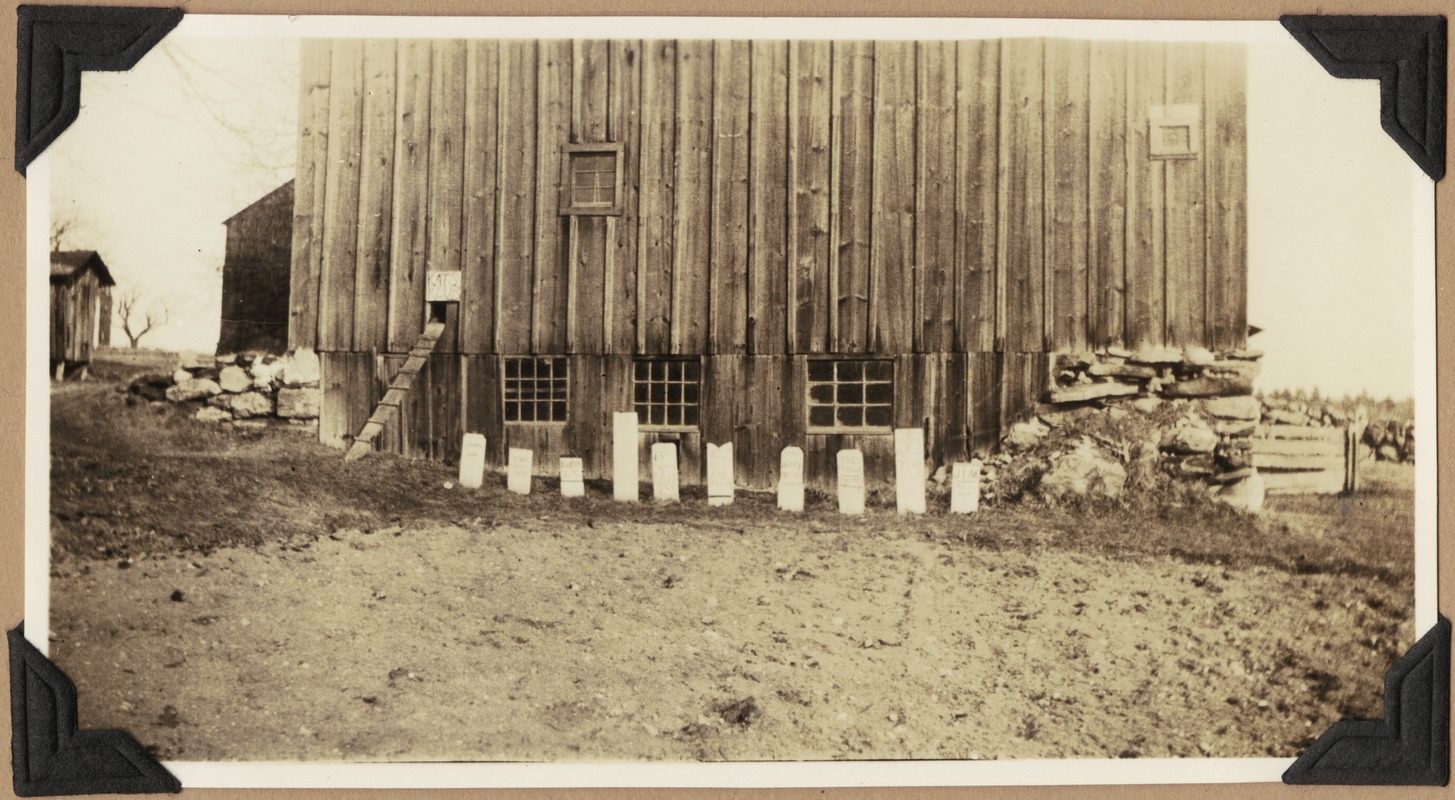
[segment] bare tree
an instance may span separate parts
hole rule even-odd
[[[169,321],[169,313],[165,304],[155,300],[142,309],[140,296],[136,289],[132,288],[121,293],[116,300],[116,313],[121,321],[122,330],[128,338],[132,349],[139,348],[140,338]]]
[[[75,249],[79,240],[92,238],[90,227],[83,222],[73,209],[62,210],[53,207],[52,210],[49,235],[51,252],[58,252],[67,249]]]

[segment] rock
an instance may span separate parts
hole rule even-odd
[[[215,382],[209,379],[201,378],[190,378],[167,389],[165,395],[168,400],[174,402],[184,402],[212,396],[222,393],[221,387]]]
[[[1118,346],[1111,346],[1106,349],[1106,354],[1113,357],[1125,359],[1130,358],[1133,354],[1131,350]]]
[[[215,369],[216,365],[214,357],[210,355],[204,355],[194,352],[188,351],[180,354],[179,369],[183,369],[192,372],[203,370],[210,370]]]
[[[1071,387],[1059,387],[1051,390],[1050,399],[1052,403],[1060,403],[1083,402],[1100,398],[1135,395],[1140,391],[1138,387],[1114,382],[1081,384]]]
[[[217,354],[214,359],[216,365],[220,367],[236,364],[237,356],[234,354]]]
[[[1044,436],[1049,432],[1049,428],[1038,420],[1031,422],[1015,423],[1001,443],[1008,451],[1017,452],[1031,448]]]
[[[255,359],[254,354],[240,353],[241,354],[236,354],[234,362],[238,367],[249,368]]]
[[[1215,474],[1209,478],[1210,482],[1221,484],[1229,483],[1242,480],[1256,474],[1255,470],[1251,467],[1243,468],[1222,472]]]
[[[277,398],[277,416],[289,419],[313,419],[319,416],[321,401],[321,392],[317,389],[305,389],[283,388],[278,391]]]
[[[1226,470],[1238,470],[1253,467],[1252,443],[1246,439],[1226,442],[1221,443],[1215,451],[1215,457],[1219,465]]]
[[[1250,395],[1253,389],[1251,379],[1239,377],[1205,377],[1169,383],[1162,387],[1163,396],[1188,398],[1199,397],[1212,397]]]
[[[1186,346],[1183,351],[1183,362],[1198,365],[1205,365],[1212,364],[1216,359],[1213,353],[1206,348],[1195,346]]]
[[[1212,417],[1223,420],[1258,421],[1261,415],[1260,405],[1256,399],[1250,396],[1224,397],[1208,399],[1203,402],[1203,408]]]
[[[224,393],[207,398],[207,404],[213,408],[226,409],[231,409],[232,405],[233,395]]]
[[[1149,380],[1157,376],[1156,370],[1147,366],[1139,366],[1127,364],[1106,363],[1092,364],[1087,370],[1088,374],[1099,377],[1109,377],[1136,380]]]
[[[1376,458],[1381,461],[1397,462],[1400,461],[1400,451],[1397,445],[1391,443],[1387,443],[1380,446],[1376,452]]]
[[[1160,450],[1183,455],[1200,454],[1210,454],[1217,448],[1219,441],[1218,435],[1208,428],[1197,425],[1191,425],[1173,430],[1164,435],[1160,443]]]
[[[1073,496],[1098,495],[1108,497],[1119,497],[1124,490],[1127,473],[1121,464],[1102,453],[1090,439],[1083,437],[1076,440],[1074,448],[1055,457],[1050,468],[1041,478],[1038,490],[1043,496],[1052,499],[1062,499]]]
[[[249,371],[252,377],[252,387],[260,391],[270,391],[274,383],[278,369],[275,363],[268,363],[256,362],[250,367]]]
[[[1219,472],[1211,454],[1200,454],[1181,459],[1177,466],[1178,474],[1184,477],[1209,477]]]
[[[1273,425],[1282,425],[1305,426],[1312,422],[1306,414],[1284,409],[1272,409],[1262,418],[1265,423]]]
[[[1226,357],[1230,359],[1247,360],[1254,360],[1261,359],[1264,354],[1262,350],[1254,349],[1240,349],[1225,353]]]
[[[133,393],[150,402],[162,402],[166,400],[166,389],[149,384],[140,384],[142,385],[132,387]]]
[[[1142,348],[1128,358],[1133,363],[1161,366],[1179,364],[1183,363],[1183,352],[1177,349],[1169,348]]]
[[[1251,436],[1256,430],[1258,426],[1257,422],[1240,420],[1224,421],[1220,420],[1214,423],[1213,430],[1221,436],[1233,436],[1242,437]]]
[[[231,407],[234,417],[242,419],[270,415],[273,411],[273,405],[271,399],[266,395],[256,392],[247,392],[233,396]]]
[[[219,422],[232,419],[231,413],[225,410],[208,406],[202,408],[195,414],[195,418],[200,421],[207,422]]]
[[[172,374],[168,385],[174,385],[192,379],[193,377],[192,373],[185,369],[179,368]]]
[[[1255,473],[1243,479],[1224,484],[1217,488],[1214,496],[1219,500],[1237,508],[1253,513],[1261,513],[1266,493],[1263,477]]]
[[[1250,379],[1257,377],[1261,371],[1261,363],[1256,361],[1234,360],[1225,359],[1214,361],[1204,366],[1204,375],[1226,377],[1242,377]]]
[[[1048,411],[1038,415],[1037,419],[1045,426],[1049,429],[1054,429],[1066,423],[1068,416],[1065,412]]]
[[[320,365],[318,356],[313,350],[301,347],[284,360],[281,377],[283,384],[290,387],[299,387],[317,383],[320,378]]]
[[[944,485],[948,477],[948,471],[944,465],[941,465],[936,468],[931,476],[931,481],[935,484],[940,486]]]
[[[1074,352],[1070,353],[1061,353],[1056,356],[1055,367],[1058,370],[1078,370],[1085,369],[1093,363],[1093,355],[1085,352]]]
[[[218,382],[223,391],[231,393],[240,393],[248,390],[252,384],[252,379],[245,370],[239,367],[229,365],[220,370]]]
[[[1154,397],[1140,397],[1130,402],[1131,406],[1136,410],[1145,414],[1154,412],[1162,406],[1163,402],[1160,398]]]
[[[269,423],[264,419],[234,419],[233,424],[234,428],[253,430],[259,430],[267,428]]]

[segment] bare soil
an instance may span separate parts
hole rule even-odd
[[[529,498],[506,494],[501,475],[474,492],[456,487],[449,466],[380,457],[349,465],[298,430],[234,431],[191,421],[187,408],[130,406],[105,383],[65,384],[53,394],[52,656],[78,685],[82,726],[125,728],[162,757],[187,760],[762,759],[1293,756],[1338,718],[1379,716],[1383,674],[1412,641],[1412,477],[1409,466],[1374,465],[1367,491],[1350,498],[1282,498],[1260,519],[1210,507],[989,507],[973,518],[899,517],[883,501],[862,518],[839,517],[821,497],[802,515],[778,514],[770,497],[741,496],[731,508],[711,509],[689,492],[680,506],[618,505],[601,485],[570,501],[541,479]]]

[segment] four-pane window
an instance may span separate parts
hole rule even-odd
[[[809,360],[808,365],[808,426],[810,430],[873,429],[889,430],[892,424],[893,388],[893,363],[886,360]]]
[[[695,427],[699,425],[701,381],[700,363],[692,360],[637,360],[634,365],[634,405],[640,426]]]
[[[616,144],[572,144],[563,148],[563,169],[560,204],[560,213],[568,215],[616,215],[622,213],[621,202],[622,183],[621,176],[621,146]]]
[[[566,357],[520,357],[504,359],[504,418],[507,423],[542,422],[566,422],[568,406],[568,363]]]

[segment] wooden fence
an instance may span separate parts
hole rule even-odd
[[[1263,477],[1267,494],[1332,494],[1353,492],[1358,489],[1359,430],[1350,425],[1340,428],[1284,425],[1260,426],[1252,441],[1253,463]]]

